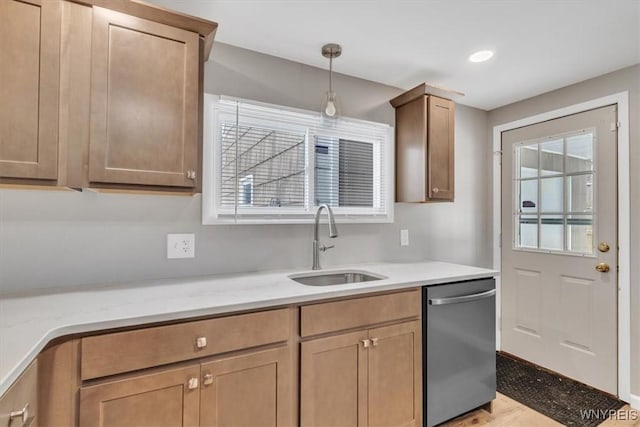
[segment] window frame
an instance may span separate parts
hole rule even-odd
[[[373,144],[374,154],[374,185],[374,203],[378,200],[382,208],[344,207],[331,207],[338,223],[392,223],[394,219],[394,128],[387,124],[341,117],[337,120],[327,120],[318,112],[298,109],[239,98],[204,93],[203,146],[202,224],[312,224],[316,208],[312,206],[315,200],[315,152],[316,136],[355,140]],[[248,210],[235,205],[233,212],[220,206],[220,185],[219,178],[221,170],[220,139],[218,128],[220,114],[228,116],[228,107],[222,107],[230,102],[239,102],[247,106],[275,109],[288,119],[300,119],[293,125],[279,125],[277,115],[271,117],[274,121],[270,121],[269,114],[254,119],[257,124],[261,122],[270,127],[274,125],[288,131],[297,130],[305,132],[305,185],[304,194],[305,202],[303,208],[271,208],[253,207]],[[377,161],[382,163],[375,167]],[[383,170],[385,176],[380,176]]]

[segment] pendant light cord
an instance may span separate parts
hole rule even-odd
[[[330,67],[329,84],[329,92],[332,93],[332,65],[333,57],[330,57]]]

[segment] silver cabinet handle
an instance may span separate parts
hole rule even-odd
[[[495,288],[490,290],[486,291],[475,294],[466,295],[454,297],[444,298],[433,298],[428,301],[430,305],[443,305],[460,303],[469,302],[482,299],[493,297],[496,293]]]
[[[197,389],[199,385],[199,381],[198,378],[194,377],[188,380],[188,389],[192,390]]]
[[[374,347],[378,345],[378,340],[380,339],[376,338],[371,338],[372,345],[374,346]]]
[[[203,385],[206,386],[213,384],[214,380],[213,374],[209,373],[206,373],[203,377]]]
[[[22,410],[10,412],[9,416],[10,422],[10,423],[15,419],[20,419],[22,423],[20,424],[23,426],[25,425],[29,417],[29,403],[26,403]]]
[[[365,348],[368,348],[370,345],[371,341],[368,339],[364,339],[362,340],[361,340],[363,344],[364,349]]]
[[[205,348],[207,345],[207,338],[205,337],[197,337],[196,342],[196,347],[200,349]]]

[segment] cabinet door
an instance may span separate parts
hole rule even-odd
[[[169,370],[137,376],[91,386],[82,387],[80,391],[80,425],[84,427],[195,427],[199,425],[199,386],[198,382],[200,371],[199,365]]]
[[[100,8],[94,6],[92,53],[91,121],[89,175],[90,182],[186,187],[194,187],[197,165],[198,134],[199,38],[195,33]]]
[[[201,415],[201,425],[210,427],[237,426],[286,426],[291,425],[292,396],[289,351],[287,347],[237,356],[202,364],[202,385],[200,401]]]
[[[427,184],[429,198],[439,200],[454,200],[454,132],[455,102],[433,96],[429,96],[428,121],[428,177]]]
[[[38,361],[31,362],[31,364],[11,386],[8,390],[0,399],[0,426],[17,427],[22,426],[37,427],[38,423]],[[11,418],[11,413],[17,414]],[[24,423],[21,422],[25,419]]]
[[[422,391],[421,324],[419,320],[396,325],[369,330],[369,336],[372,343],[368,353],[368,418],[369,426],[421,426],[422,414]]]
[[[367,426],[366,402],[367,388],[367,356],[368,348],[364,348],[363,341],[367,339],[367,331],[362,331],[309,341],[301,344],[301,408],[300,417],[301,425],[306,427],[317,426],[327,427],[360,426]]]
[[[60,60],[60,2],[56,0],[1,0],[0,8],[0,177],[46,179],[57,179],[58,119],[58,92]]]

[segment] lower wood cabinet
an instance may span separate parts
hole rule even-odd
[[[97,385],[82,387],[80,391],[80,425],[84,427],[197,427],[199,423],[199,388],[200,366],[195,364],[187,367],[134,376]]]
[[[300,395],[301,401],[300,416],[301,426],[366,426],[367,359],[367,350],[363,344],[368,338],[367,330],[308,341],[301,344],[301,386]]]
[[[301,346],[301,409],[300,417],[302,426],[420,426],[422,417],[422,398],[421,325],[420,321],[411,321],[394,325],[337,335],[303,342]]]
[[[202,386],[200,394],[200,425],[209,427],[236,426],[263,426],[267,427],[286,426],[290,424],[292,399],[289,354],[288,348],[284,347],[243,355],[235,356],[202,364]]]
[[[38,366],[37,359],[29,366],[9,389],[0,399],[0,426],[17,427],[36,427],[39,425],[38,416],[38,401],[37,397],[38,383]]]
[[[139,374],[94,385],[82,387],[80,391],[80,426],[85,427],[180,427],[203,426],[211,427],[234,426],[288,426],[291,418],[290,354],[287,346],[246,354],[242,354],[184,367],[162,370],[147,374]]]

